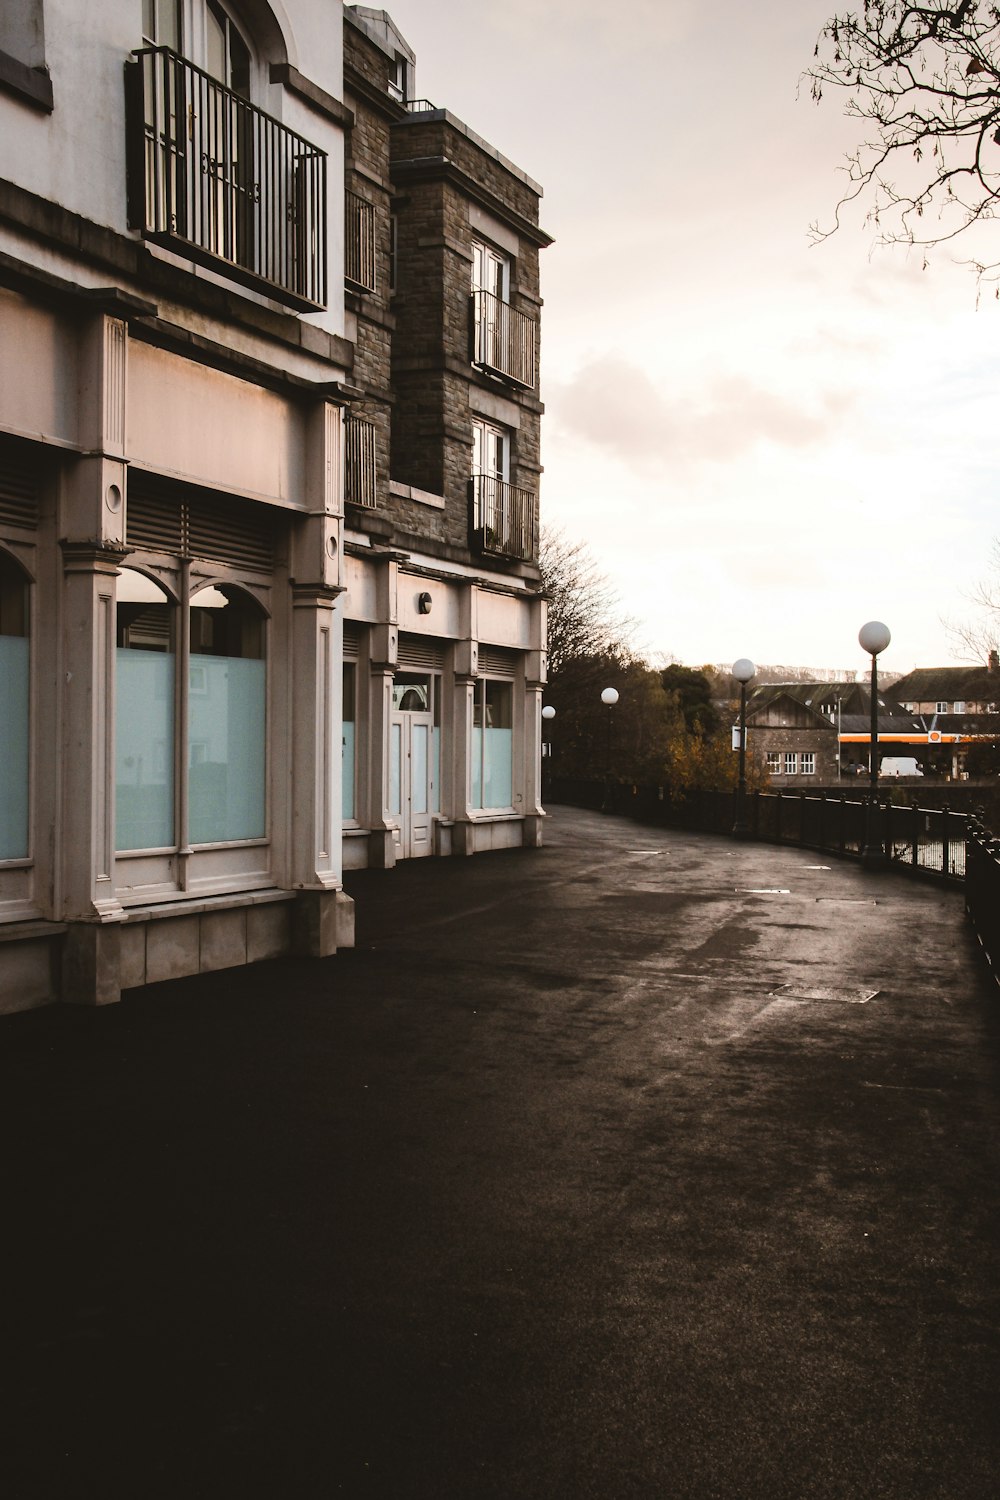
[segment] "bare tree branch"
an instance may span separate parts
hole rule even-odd
[[[909,5],[900,0],[863,0],[862,10],[835,15],[824,26],[816,46],[814,64],[804,75],[817,102],[830,87],[847,92],[846,114],[867,123],[866,136],[846,160],[847,185],[834,208],[832,224],[810,226],[814,242],[837,232],[845,208],[861,199],[869,202],[867,220],[877,229],[879,243],[929,248],[942,245],[997,217],[1000,207],[1000,6],[975,0]],[[996,261],[976,257],[970,263],[981,277],[1000,276],[1000,253]]]

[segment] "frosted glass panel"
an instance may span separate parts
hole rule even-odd
[[[343,820],[353,820],[355,816],[354,796],[355,786],[355,723],[344,721],[342,728],[342,816]]]
[[[478,808],[483,807],[482,794],[482,740],[483,732],[481,728],[473,727],[471,739],[471,807]]]
[[[25,858],[28,854],[29,644],[26,637],[0,635],[0,791],[0,858]]]
[[[428,812],[428,726],[413,722],[411,729],[411,810],[415,813],[421,814]]]
[[[513,734],[511,729],[487,729],[485,741],[483,807],[492,808],[505,808],[512,806],[512,752]]]
[[[189,839],[196,844],[260,838],[266,833],[265,756],[266,726],[266,663],[262,660],[201,654],[191,660],[189,672]]]
[[[401,727],[400,723],[393,723],[390,730],[390,767],[389,812],[394,815],[401,816]]]
[[[117,649],[116,768],[116,848],[123,850],[170,847],[175,844],[173,775],[174,657],[169,653],[127,648]]]

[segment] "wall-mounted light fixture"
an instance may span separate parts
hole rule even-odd
[[[433,598],[430,592],[421,592],[418,597],[418,607],[419,613],[426,615],[431,612],[433,603]]]

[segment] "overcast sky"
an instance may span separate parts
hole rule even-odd
[[[387,7],[417,56],[417,92],[456,114],[543,185],[542,225],[557,241],[542,257],[543,522],[587,543],[639,624],[639,646],[695,666],[748,656],[760,663],[857,670],[867,665],[856,634],[867,619],[883,619],[894,636],[883,665],[896,671],[957,661],[945,621],[971,617],[968,593],[988,574],[999,523],[995,498],[1000,470],[1000,308],[959,264],[962,248],[936,252],[928,269],[902,249],[876,249],[860,215],[823,246],[810,245],[809,224],[832,217],[843,158],[858,132],[832,94],[818,108],[798,86],[831,0],[634,0],[629,6],[580,0],[396,0]]]

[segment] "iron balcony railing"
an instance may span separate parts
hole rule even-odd
[[[523,387],[533,388],[535,383],[535,325],[529,317],[491,292],[474,291],[471,296],[473,363],[494,374]]]
[[[300,310],[311,310],[326,305],[326,154],[208,74],[165,47],[138,50],[137,61],[126,66],[128,108],[129,218],[148,238]]]
[[[535,560],[537,556],[537,540],[535,518],[535,497],[532,492],[488,475],[474,475],[472,481],[472,530],[474,544],[483,551],[526,560]]]
[[[348,282],[364,290],[376,291],[375,206],[351,190],[345,190],[345,277]]]
[[[376,427],[372,422],[348,411],[345,422],[345,500],[372,510],[377,507]]]

